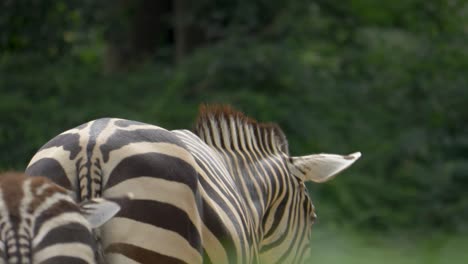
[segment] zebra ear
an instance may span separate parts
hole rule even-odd
[[[339,173],[354,163],[361,156],[361,152],[356,152],[345,156],[332,154],[319,154],[297,157],[292,157],[292,162],[294,166],[293,174],[294,174],[301,178],[305,181],[311,181],[320,183],[325,182],[331,179]]]
[[[108,221],[118,213],[121,209],[123,204],[127,204],[125,203],[132,198],[132,194],[128,194],[128,197],[116,198],[106,198],[108,199],[100,198],[96,198],[85,201],[80,204],[80,208],[83,214],[90,224],[92,228],[96,228],[102,225]]]

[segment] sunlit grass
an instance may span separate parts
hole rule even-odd
[[[316,229],[313,235],[312,254],[311,263],[328,264],[420,264],[461,264],[468,263],[468,236],[453,234],[454,235],[441,234],[424,234],[424,238],[420,237],[409,236],[405,234],[380,234],[376,233],[368,234],[359,233],[355,231],[342,230],[334,228],[325,228],[321,227]]]

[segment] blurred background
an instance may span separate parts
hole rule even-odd
[[[228,103],[258,120],[277,122],[287,134],[292,155],[324,152],[341,153],[362,152],[364,157],[330,183],[308,186],[319,216],[312,247],[313,263],[468,263],[468,66],[468,2],[461,0],[402,0],[384,1],[356,0],[236,1],[232,0],[192,1],[178,0],[98,1],[44,0],[40,1],[0,0],[0,169],[23,169],[38,148],[58,133],[95,118],[108,116],[139,120],[172,129],[191,128],[200,103]]]

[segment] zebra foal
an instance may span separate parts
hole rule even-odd
[[[80,204],[76,204],[63,188],[46,178],[40,177],[28,177],[23,174],[15,172],[0,173],[0,264],[92,264],[97,263],[99,258],[95,239],[92,233],[92,229],[103,224],[120,210],[120,205],[114,201],[98,198],[89,200]]]
[[[27,173],[31,175],[44,175],[63,187],[79,202],[98,197],[120,196],[132,191],[134,199],[113,218],[99,229],[101,245],[107,262],[112,264],[159,263],[305,263],[308,255],[312,225],[316,216],[314,207],[305,187],[305,181],[325,182],[350,165],[359,158],[360,152],[346,156],[323,154],[294,157],[290,155],[285,135],[277,125],[260,123],[228,107],[201,107],[194,131],[182,130],[167,130],[157,126],[129,120],[109,118],[95,120],[64,132],[46,143],[35,155],[28,166]]]

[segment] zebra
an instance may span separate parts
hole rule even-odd
[[[94,198],[78,204],[68,195],[66,190],[45,177],[28,177],[24,173],[14,172],[0,173],[0,264],[48,264],[69,263],[96,264],[99,258],[95,239],[92,233],[92,229],[101,226],[119,211],[121,202],[112,199]]]
[[[132,191],[134,197],[127,207],[122,209],[96,232],[107,262],[115,264],[158,263],[303,263],[308,259],[312,225],[316,217],[315,210],[305,185],[306,182],[326,182],[355,162],[361,156],[359,152],[344,156],[332,154],[315,154],[304,156],[290,156],[286,137],[278,125],[271,123],[261,123],[228,106],[218,106],[202,105],[193,130],[169,130],[150,124],[118,118],[102,118],[86,123],[62,133],[49,141],[32,158],[25,172],[30,175],[43,175],[63,187],[78,202],[101,197],[120,196]]]

